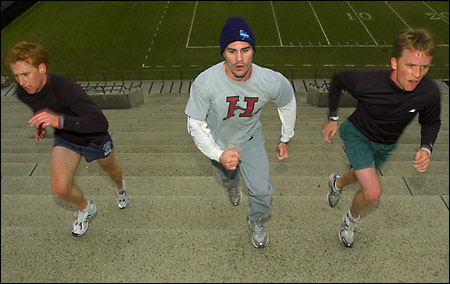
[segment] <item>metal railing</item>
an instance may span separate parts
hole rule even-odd
[[[445,74],[442,78],[442,82],[443,82],[449,86],[449,71],[447,70]]]

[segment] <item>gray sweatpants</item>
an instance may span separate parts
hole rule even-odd
[[[269,164],[262,134],[261,128],[259,128],[250,140],[241,145],[239,152],[241,156],[238,167],[234,170],[227,170],[219,162],[212,160],[213,167],[221,178],[225,187],[228,188],[238,186],[241,173],[248,190],[250,206],[247,209],[247,215],[249,219],[256,220],[260,218],[264,218],[269,216],[271,212],[271,199],[273,191],[272,185],[269,179]]]

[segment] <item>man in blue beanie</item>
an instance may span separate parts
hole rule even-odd
[[[204,71],[195,79],[190,91],[190,96],[184,113],[188,116],[188,130],[199,150],[211,160],[213,167],[221,178],[226,189],[231,202],[235,207],[241,202],[242,194],[238,187],[241,174],[248,189],[249,199],[249,206],[246,211],[252,233],[252,242],[255,247],[262,248],[268,244],[268,234],[264,226],[264,219],[270,215],[273,188],[269,178],[269,164],[264,142],[260,120],[261,109],[266,102],[271,101],[275,102],[282,123],[280,140],[276,154],[279,160],[288,158],[288,142],[293,137],[296,115],[296,101],[293,89],[288,80],[281,74],[272,70],[258,66],[252,62],[255,51],[255,38],[252,30],[245,20],[237,17],[231,17],[227,21],[222,30],[220,38],[221,55],[226,59]]]

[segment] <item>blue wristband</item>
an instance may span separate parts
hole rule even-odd
[[[61,114],[60,117],[60,124],[59,129],[63,129],[64,125],[64,114]]]

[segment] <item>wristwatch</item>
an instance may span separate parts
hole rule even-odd
[[[335,116],[337,117],[328,117],[328,120],[331,121],[338,121],[339,117],[340,116]]]
[[[334,115],[330,115],[332,114],[328,113],[328,121],[338,121],[339,117],[340,116]]]

